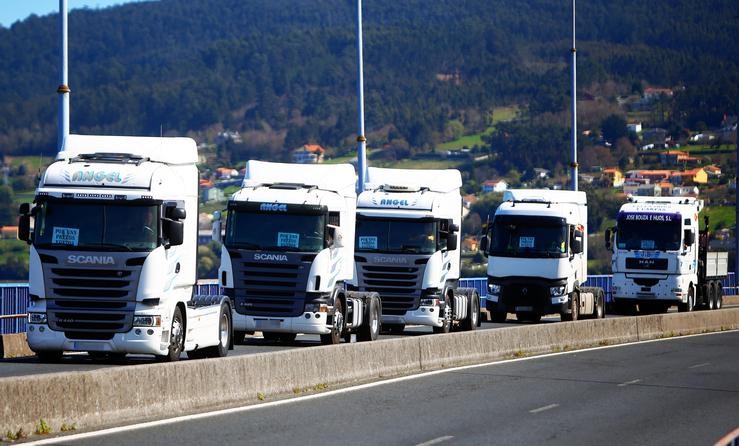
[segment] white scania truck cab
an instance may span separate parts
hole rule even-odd
[[[728,273],[728,252],[709,251],[709,235],[707,218],[703,230],[699,229],[699,216],[704,207],[703,201],[693,197],[630,197],[628,202],[623,204],[616,218],[618,226],[606,232],[606,247],[611,248],[612,232],[615,232],[615,242],[612,247],[612,269],[613,275],[612,290],[615,311],[632,315],[637,309],[643,313],[664,313],[673,305],[677,305],[679,311],[692,311],[696,306],[711,309],[721,308],[723,295],[722,280]]]
[[[444,333],[456,326],[471,331],[478,327],[480,306],[478,292],[471,288],[459,288],[460,269],[459,230],[462,216],[461,177],[459,170],[424,170],[379,168],[369,167],[364,192],[358,195],[355,254],[359,291],[376,291],[382,299],[382,324],[390,332],[402,332],[406,325],[432,326],[434,332]]]
[[[569,321],[588,315],[598,318],[605,317],[605,292],[600,288],[583,286],[587,279],[587,204],[585,192],[574,191],[539,190],[518,189],[505,191],[503,202],[497,209],[486,236],[481,242],[481,248],[488,253],[488,285],[486,306],[494,322],[505,322],[508,313],[515,313],[518,320],[539,321],[545,314],[559,314],[562,320]]]
[[[374,340],[379,336],[381,304],[378,294],[347,291],[346,286],[354,282],[354,232],[356,205],[356,175],[352,165],[317,165],[274,163],[249,160],[242,188],[229,199],[226,225],[222,248],[219,277],[226,294],[234,301],[235,341],[242,341],[246,332],[261,331],[267,340],[292,342],[298,334],[318,334],[323,344],[335,344],[355,333],[360,341]],[[217,241],[221,239],[221,217],[216,214],[212,234]]]
[[[195,142],[188,138],[162,138],[68,135],[55,161],[47,169],[36,191],[33,205],[22,204],[18,237],[30,243],[28,327],[28,343],[41,360],[59,360],[64,351],[88,351],[92,357],[121,357],[128,353],[154,355],[163,360],[177,360],[184,350],[192,357],[225,356],[231,345],[231,312],[228,298],[195,297],[198,187],[197,154]]]

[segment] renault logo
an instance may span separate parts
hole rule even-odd
[[[527,288],[523,288],[522,290],[522,294],[525,295],[527,295],[528,291],[528,289]]]

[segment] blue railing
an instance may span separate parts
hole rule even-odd
[[[0,334],[18,333],[26,331],[26,319],[25,314],[28,303],[28,284],[22,283],[14,284],[0,284]],[[591,275],[584,286],[601,287],[606,291],[606,302],[611,302],[611,275]],[[217,280],[202,280],[198,282],[196,293],[200,295],[217,295],[223,293]],[[460,279],[460,286],[475,288],[481,296],[486,295],[487,278],[483,277]],[[727,278],[723,280],[724,295],[739,295],[734,273],[730,272]]]

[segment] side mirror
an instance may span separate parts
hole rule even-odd
[[[341,228],[337,226],[328,225],[328,235],[330,240],[327,243],[329,247],[338,248],[343,248],[344,246],[343,236],[343,232]]]
[[[687,229],[685,230],[684,231],[684,244],[687,246],[691,246],[694,244],[695,240],[695,234],[692,230]]]
[[[18,232],[17,239],[30,243],[30,203],[22,203],[19,207]]]
[[[164,219],[162,222],[163,226],[163,231],[166,238],[169,246],[178,246],[183,244],[184,236],[184,223],[180,221],[176,221],[168,219]]]
[[[489,239],[487,235],[484,235],[480,240],[479,244],[479,248],[483,253],[487,253],[489,246]]]
[[[449,219],[448,227],[449,229],[449,234],[458,232],[460,228],[459,227],[458,225],[454,223],[452,219]]]
[[[610,250],[612,246],[611,241],[612,234],[610,229],[606,229],[605,234],[605,245],[606,249]]]
[[[458,247],[458,242],[456,234],[454,232],[450,232],[447,238],[447,250],[452,251],[457,249]]]
[[[211,237],[213,241],[222,242],[222,238],[221,234],[222,230],[221,211],[214,211],[213,216],[212,233]]]
[[[170,219],[177,220],[182,220],[186,218],[186,212],[184,208],[176,207],[167,207],[165,213],[165,217]]]
[[[584,236],[583,231],[576,229],[573,233],[571,244],[571,249],[574,254],[579,254],[583,252],[583,238]]]

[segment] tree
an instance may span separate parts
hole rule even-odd
[[[0,226],[7,225],[15,225],[15,219],[17,215],[16,209],[14,207],[14,193],[11,187],[6,185],[0,186]]]
[[[614,142],[619,138],[628,136],[627,125],[626,119],[616,114],[606,117],[600,126],[605,140],[609,142]]]

